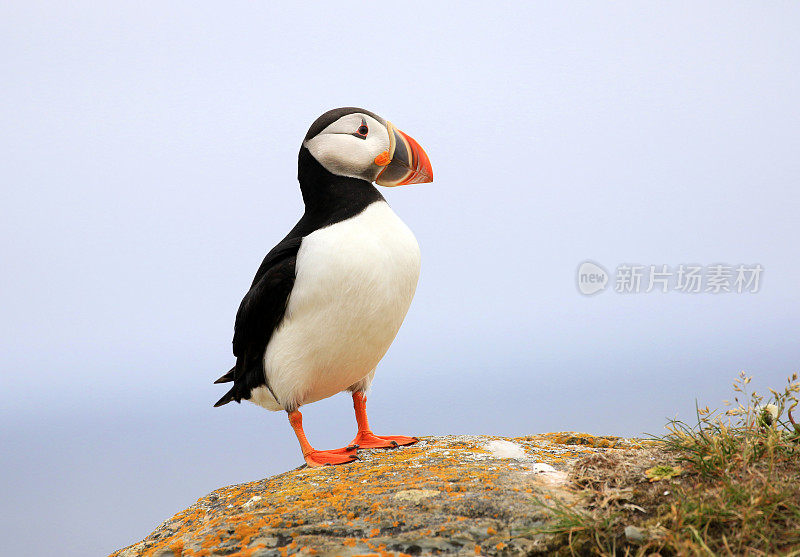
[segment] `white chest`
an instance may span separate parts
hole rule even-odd
[[[357,216],[314,232],[304,239],[297,256],[296,279],[288,310],[292,311],[293,301],[299,305],[301,301],[349,307],[358,312],[403,301],[413,296],[419,275],[420,261],[419,247],[413,234],[384,201],[372,204]]]
[[[372,204],[355,217],[316,231],[304,238],[297,257],[295,284],[288,302],[284,321],[270,341],[265,356],[265,367],[270,384],[282,404],[287,399],[303,404],[331,396],[357,382],[372,371],[386,352],[397,333],[408,310],[416,288],[420,267],[420,254],[416,239],[408,228],[383,201]]]

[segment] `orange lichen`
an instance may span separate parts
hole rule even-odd
[[[228,554],[228,557],[249,557],[259,549],[260,549],[266,546],[262,544],[252,547],[243,549],[239,551],[232,553]]]

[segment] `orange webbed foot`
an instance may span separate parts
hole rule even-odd
[[[378,436],[370,432],[359,432],[356,437],[348,448],[355,446],[362,449],[387,448],[388,449],[415,444],[420,440],[416,437],[400,436]]]
[[[346,447],[346,448],[330,450],[316,450],[304,455],[306,463],[309,467],[316,467],[332,465],[338,465],[350,463],[358,459],[357,453],[355,448]]]

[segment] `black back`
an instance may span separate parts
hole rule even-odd
[[[237,312],[233,342],[233,352],[236,357],[236,365],[216,382],[233,381],[234,385],[214,406],[220,406],[234,400],[249,399],[253,388],[264,385],[270,388],[264,370],[264,354],[273,333],[282,321],[295,280],[297,254],[304,237],[317,230],[350,218],[360,213],[369,205],[384,198],[371,183],[360,179],[335,175],[324,168],[303,145],[298,156],[298,178],[305,206],[305,213],[287,236],[268,253],[257,271],[249,291],[244,297]],[[356,108],[331,110],[319,118],[308,131],[318,130],[310,138],[340,117],[351,112],[369,112]],[[279,401],[287,411],[295,410],[285,401]]]

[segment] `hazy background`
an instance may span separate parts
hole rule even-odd
[[[287,232],[303,211],[295,176],[297,150],[310,123],[326,109],[354,104],[378,112],[420,141],[432,159],[436,182],[383,192],[420,241],[424,264],[418,292],[404,327],[381,366],[369,402],[375,432],[410,434],[478,433],[512,435],[559,430],[625,435],[661,432],[666,416],[693,417],[695,398],[715,405],[730,395],[730,382],[741,369],[755,375],[757,388],[777,386],[798,367],[800,159],[800,6],[792,3],[609,3],[564,5],[387,3],[310,5],[277,10],[266,3],[17,3],[0,5],[0,257],[2,376],[0,380],[0,535],[7,555],[101,555],[142,538],[163,520],[219,486],[261,478],[301,464],[300,452],[285,417],[248,404],[210,407],[226,389],[210,383],[233,364],[230,346],[235,310],[264,254]],[[577,265],[590,258],[613,270],[618,264],[759,263],[765,268],[758,294],[579,294],[574,283]],[[304,408],[308,436],[320,449],[343,445],[355,434],[350,399],[343,395]]]

